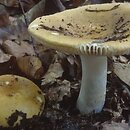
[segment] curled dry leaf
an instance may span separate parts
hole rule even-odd
[[[35,55],[35,53],[34,49],[32,45],[26,42],[22,41],[20,43],[17,41],[6,40],[2,45],[2,46],[7,53],[12,55],[16,57],[16,58],[28,55]]]
[[[130,64],[116,63],[114,63],[113,67],[114,65],[114,73],[124,82],[128,85],[130,86]]]
[[[32,56],[27,56],[23,57],[17,58],[17,63],[21,71],[27,75],[28,76],[35,79],[40,79],[44,72],[42,64],[38,57]]]
[[[58,78],[62,77],[63,72],[64,72],[62,67],[60,63],[55,62],[54,64],[51,64],[47,72],[44,76],[42,80],[42,85],[51,84],[53,84]]]

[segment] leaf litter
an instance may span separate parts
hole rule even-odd
[[[79,92],[80,88],[81,76],[81,65],[79,57],[71,55],[61,53],[44,47],[40,45],[36,46],[37,43],[30,38],[23,36],[20,30],[27,30],[27,26],[24,22],[23,16],[17,21],[13,15],[12,19],[9,15],[17,13],[13,7],[13,11],[8,15],[6,11],[7,16],[3,18],[7,20],[13,19],[10,26],[12,28],[16,28],[15,32],[10,33],[10,29],[6,28],[8,23],[4,25],[4,29],[2,23],[0,30],[0,41],[1,39],[0,48],[0,75],[9,73],[14,74],[21,75],[31,79],[33,81],[42,89],[45,94],[46,102],[45,108],[41,116],[35,116],[31,119],[27,119],[25,118],[22,120],[20,125],[16,125],[13,129],[12,127],[6,128],[0,127],[0,130],[62,130],[130,130],[130,98],[129,93],[130,89],[129,85],[130,81],[129,76],[129,66],[130,56],[124,56],[114,57],[110,58],[109,63],[109,69],[107,86],[107,90],[106,101],[103,109],[101,113],[89,115],[81,115],[76,108],[76,102]],[[30,75],[27,73],[34,74],[33,71],[27,71],[30,66],[28,66],[28,59],[23,68],[19,67],[23,62],[23,60],[20,61],[19,59],[26,59],[26,57],[33,58],[35,55],[40,61],[40,65],[44,71],[40,76],[40,78],[35,78],[35,75]],[[82,1],[74,0],[75,3],[68,3],[68,1],[62,1],[64,5],[70,5],[65,8],[77,6]],[[15,0],[9,2],[5,0],[0,2],[6,2],[7,5],[11,4],[10,6],[19,8]],[[30,11],[31,17],[27,17],[29,22],[40,14],[35,13],[33,16],[33,7]],[[31,0],[27,2],[35,2],[28,6],[29,7],[24,6],[26,12],[33,5],[39,1]],[[30,63],[37,68],[39,68],[35,61]],[[51,1],[52,6],[56,5]],[[46,8],[49,8],[47,3],[46,5]],[[36,43],[34,46],[30,43]],[[23,71],[24,68],[27,68],[27,70]],[[43,10],[39,12],[43,12]]]

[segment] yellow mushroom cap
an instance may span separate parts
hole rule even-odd
[[[31,81],[23,77],[18,76],[14,75],[3,75],[1,76],[0,77],[0,125],[6,127],[8,127],[9,126],[8,121],[12,114],[14,114],[16,111],[21,112],[26,114],[26,118],[31,118],[35,115],[40,115],[44,107],[45,101],[43,93],[36,84],[35,84]],[[20,122],[20,119],[22,119],[22,117],[18,116],[18,119],[14,122],[13,126]]]
[[[130,4],[126,3],[108,3],[110,4],[105,4],[89,5],[80,7],[73,9],[68,10],[58,13],[51,15],[45,16],[38,18],[32,22],[29,26],[29,31],[32,36],[33,37],[38,41],[42,43],[43,45],[66,52],[79,54],[94,55],[111,55],[126,54],[130,53],[130,19]]]

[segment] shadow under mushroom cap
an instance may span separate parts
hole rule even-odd
[[[32,22],[29,26],[29,31],[32,36],[38,41],[42,43],[46,46],[49,47],[66,52],[78,54],[95,55],[110,55],[129,54],[130,52],[130,14],[129,16],[130,9],[130,5],[126,3],[108,3],[110,4],[105,4],[89,5],[65,11],[51,15],[45,16],[38,18]]]

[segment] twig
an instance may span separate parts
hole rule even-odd
[[[27,25],[29,25],[34,19],[43,15],[44,14],[45,0],[41,0],[40,2],[36,4],[33,8],[31,8],[28,12],[24,13],[25,14],[20,17],[17,19],[21,22],[18,23],[22,23],[21,24],[26,22],[27,20]],[[30,40],[31,42],[32,44],[33,42],[32,36]],[[25,17],[27,19],[25,22]]]
[[[18,0],[19,3],[22,10],[25,22],[25,23],[28,28],[28,21],[26,17],[25,12],[23,6],[21,2],[21,0]]]
[[[27,12],[26,11],[25,15],[29,24],[31,22],[36,18],[42,16],[44,14],[45,0],[42,0],[32,8]],[[21,18],[22,20],[22,17]]]

